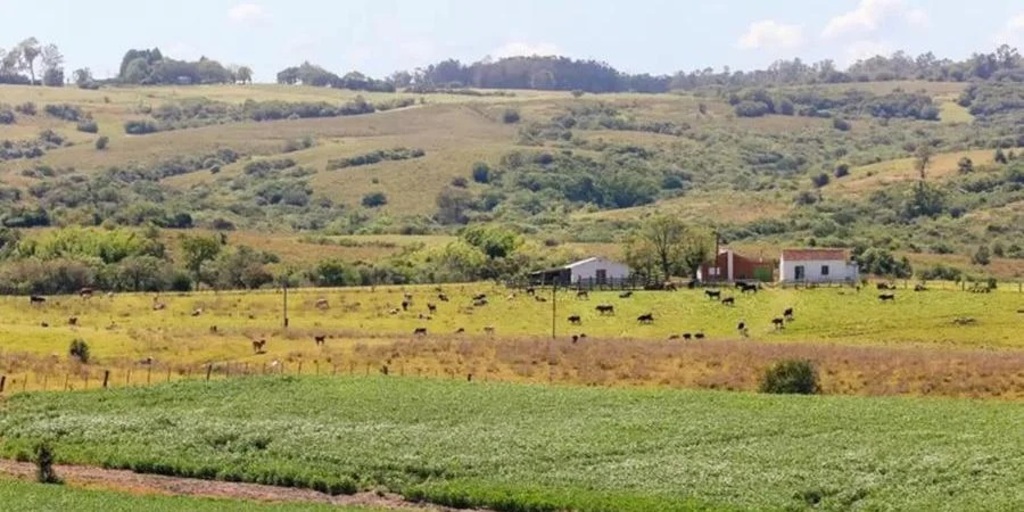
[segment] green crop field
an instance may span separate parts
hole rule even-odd
[[[149,512],[242,512],[250,511],[271,512],[324,512],[328,511],[345,512],[373,512],[378,509],[309,504],[275,503],[152,495],[139,495],[127,493],[38,484],[0,478],[0,501],[5,512],[73,511],[78,512],[136,512],[142,510]]]
[[[59,460],[140,471],[329,489],[339,493],[382,486],[411,498],[446,504],[486,506],[503,510],[689,510],[696,509],[801,510],[1013,510],[1024,506],[1021,485],[1024,410],[1017,404],[969,401],[835,397],[790,397],[713,392],[595,389],[480,383],[454,383],[412,378],[284,378],[246,379],[217,384],[183,383],[140,389],[68,394],[24,394],[10,400],[0,421],[0,451],[6,457],[22,457],[36,441],[50,440]]]

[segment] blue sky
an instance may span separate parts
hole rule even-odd
[[[278,70],[308,59],[338,73],[356,69],[375,76],[426,65],[451,56],[469,63],[485,57],[537,53],[601,59],[624,71],[663,73],[707,67],[741,69],[763,67],[777,59],[799,56],[810,62],[830,57],[843,67],[859,58],[901,49],[915,55],[930,50],[940,57],[962,58],[976,51],[991,51],[1002,41],[1024,49],[1024,3],[1019,0],[983,0],[971,2],[944,0],[561,0],[513,0],[498,2],[483,0],[91,0],[0,0],[0,13],[9,21],[0,33],[0,46],[9,47],[30,35],[63,49],[69,70],[88,65],[99,78],[114,74],[127,48],[159,47],[167,56],[192,59],[205,55],[223,62],[252,66],[259,81],[271,80]]]

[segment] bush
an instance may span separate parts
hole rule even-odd
[[[108,146],[109,141],[109,137],[104,135],[98,138],[95,143],[95,148],[98,150],[105,150]]]
[[[458,176],[451,179],[451,185],[455,187],[462,188],[466,188],[468,185],[468,180],[464,177]]]
[[[90,116],[82,112],[82,111],[79,107],[69,104],[49,104],[44,107],[44,111],[49,115],[56,118],[71,122],[76,122],[87,118]]]
[[[850,171],[850,165],[846,163],[842,163],[837,165],[834,171],[834,175],[836,178],[840,178],[848,176]]]
[[[517,109],[506,109],[502,115],[502,121],[506,124],[514,124],[520,122],[520,115]]]
[[[585,93],[585,91],[581,89],[575,89],[571,91],[572,97],[577,98],[582,97]]]
[[[77,125],[77,130],[81,132],[90,133],[98,133],[98,125],[95,121],[91,120],[82,120]]]
[[[8,125],[16,123],[16,117],[14,113],[11,109],[6,106],[0,106],[0,125]]]
[[[76,339],[71,342],[69,350],[69,355],[84,364],[88,363],[90,358],[90,352],[88,344],[83,339]]]
[[[771,113],[771,110],[766,103],[759,101],[751,101],[748,100],[739,102],[734,108],[735,114],[740,117],[760,117]]]
[[[821,173],[812,177],[811,180],[814,186],[818,188],[821,188],[827,185],[830,181],[830,176],[825,173]]]
[[[36,455],[35,459],[36,467],[36,482],[43,484],[62,484],[61,480],[56,474],[53,468],[55,457],[52,448],[46,443],[39,443],[36,447]]]
[[[362,199],[362,206],[369,208],[374,208],[382,206],[387,204],[387,199],[386,195],[382,192],[375,192],[364,195]]]
[[[833,127],[837,130],[845,132],[848,131],[852,128],[851,124],[847,121],[841,118],[833,118]]]
[[[785,360],[776,363],[766,371],[761,380],[759,389],[761,393],[782,394],[816,394],[820,392],[817,372],[810,360]]]
[[[15,110],[19,113],[30,116],[35,116],[37,113],[37,109],[36,105],[32,102],[25,102],[15,107]]]
[[[154,122],[147,120],[131,120],[124,123],[125,133],[133,135],[141,135],[153,133],[160,131]]]
[[[473,165],[472,174],[473,180],[478,183],[484,184],[489,183],[491,178],[489,166],[486,163],[478,162]]]

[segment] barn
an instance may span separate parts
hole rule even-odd
[[[721,248],[714,261],[703,264],[697,270],[697,280],[705,283],[746,281],[755,280],[765,282],[773,281],[774,262],[765,260],[761,258],[751,258],[743,256],[730,249]]]
[[[593,257],[574,262],[561,267],[535,272],[531,276],[531,281],[535,284],[587,284],[600,286],[617,284],[624,280],[628,279],[632,271],[629,266],[600,257]]]
[[[782,251],[779,264],[779,278],[782,283],[853,283],[859,281],[859,270],[857,265],[851,261],[848,251],[841,249],[787,249]]]

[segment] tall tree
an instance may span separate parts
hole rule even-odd
[[[73,79],[76,84],[80,87],[94,81],[89,67],[84,68],[76,69],[73,73]]]
[[[927,142],[923,142],[918,145],[915,154],[914,168],[918,172],[920,180],[922,182],[926,180],[928,166],[930,165],[933,154],[931,146]]]
[[[251,68],[247,66],[240,66],[235,73],[235,77],[237,81],[246,84],[251,84],[253,72]]]
[[[221,243],[216,237],[200,236],[185,236],[181,241],[181,246],[184,258],[185,267],[194,274],[194,278],[197,285],[201,282],[203,264],[216,258],[220,252],[222,247]]]
[[[34,65],[35,61],[40,55],[42,50],[39,42],[35,37],[31,37],[19,43],[18,47],[22,62],[22,66],[29,71],[32,83],[35,84],[35,72]]]
[[[712,257],[714,246],[713,234],[704,229],[688,226],[680,219],[666,215],[657,215],[646,220],[634,233],[628,242],[625,249],[630,265],[640,269],[654,265],[661,273],[661,277],[667,279],[677,275],[695,276],[698,267]]]

